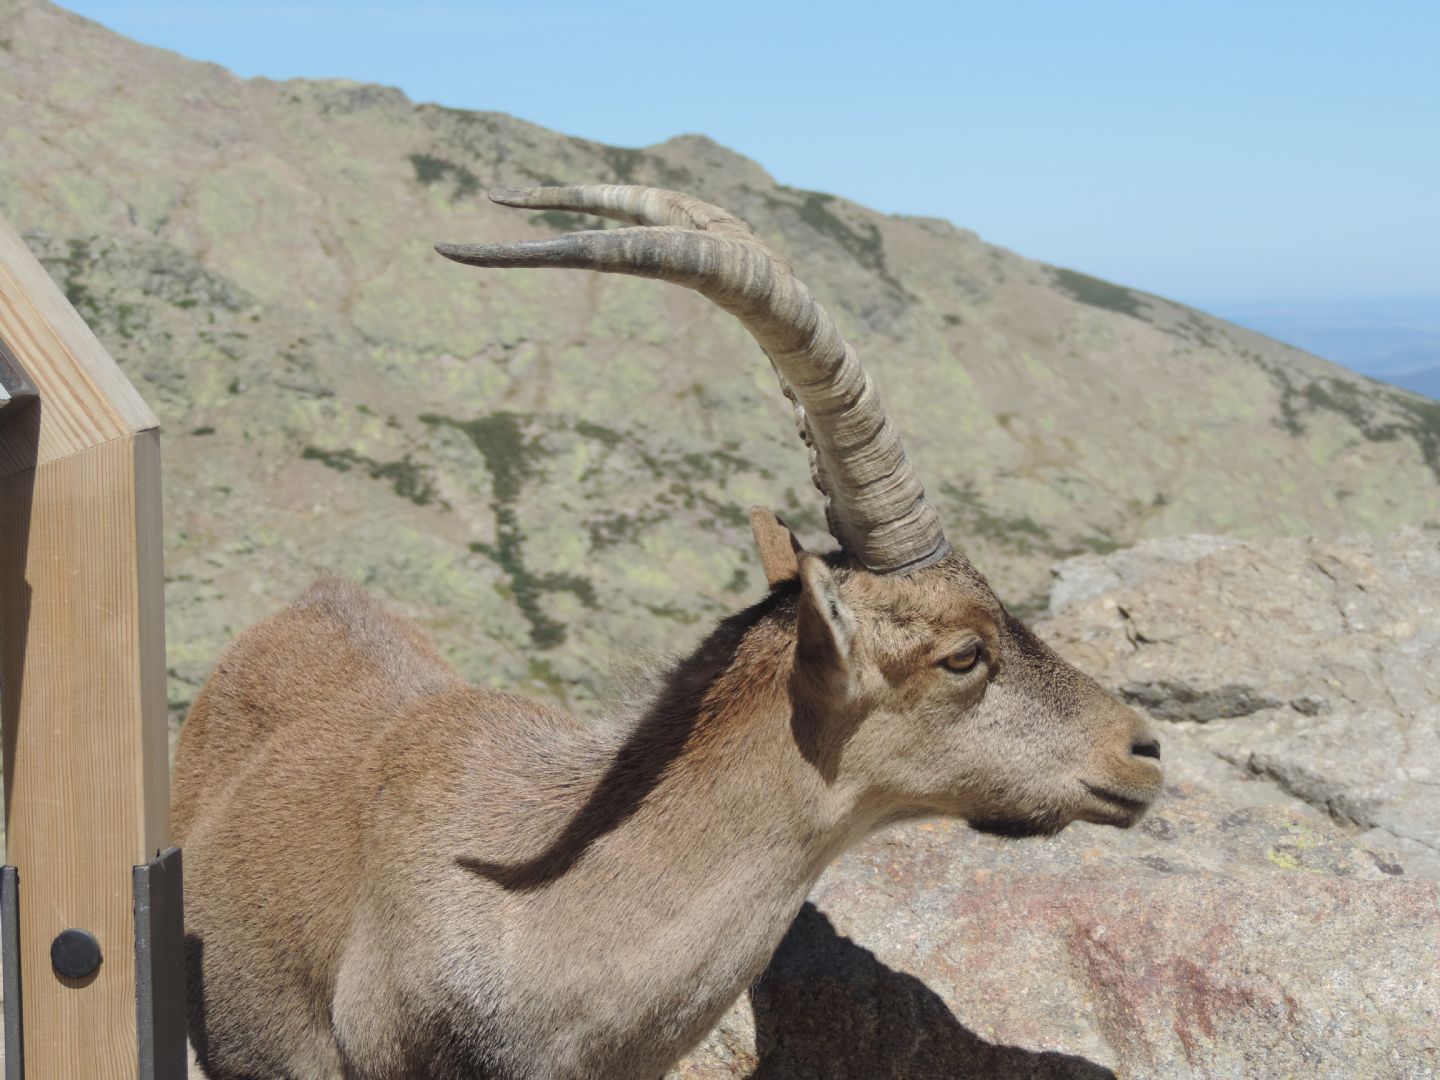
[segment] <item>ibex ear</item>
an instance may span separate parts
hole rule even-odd
[[[829,567],[822,558],[803,551],[797,554],[801,587],[797,615],[797,643],[795,673],[807,687],[827,698],[849,698],[851,650],[855,630],[854,614],[841,597],[838,585]]]
[[[799,575],[798,554],[804,550],[790,530],[778,517],[768,510],[757,506],[750,509],[750,521],[754,538],[768,583],[770,587],[792,580]]]

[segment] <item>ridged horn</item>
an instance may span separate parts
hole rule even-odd
[[[630,222],[638,227],[573,233],[549,239],[473,245],[436,244],[437,252],[457,262],[484,267],[549,267],[585,269],[661,279],[694,289],[739,319],[772,361],[785,392],[795,406],[798,429],[811,451],[812,476],[825,499],[829,530],[844,549],[875,573],[901,573],[932,564],[952,550],[870,378],[830,317],[786,265],[754,237],[746,223],[719,208],[678,192],[634,186],[593,185],[494,191],[490,197],[502,205],[543,210],[566,210]]]

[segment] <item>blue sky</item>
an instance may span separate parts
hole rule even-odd
[[[756,159],[783,183],[841,194],[885,211],[942,216],[1023,254],[1217,310],[1242,305],[1440,295],[1440,2],[1088,2],[793,4],[731,0],[722,5],[583,0],[239,3],[198,0],[79,0],[65,5],[128,35],[251,76],[340,76],[402,87],[413,99],[508,113],[566,132],[627,147],[698,131]]]

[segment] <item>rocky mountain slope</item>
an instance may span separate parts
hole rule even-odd
[[[750,503],[771,505],[819,540],[818,505],[771,371],[730,318],[681,288],[577,273],[477,272],[442,261],[430,243],[549,235],[590,223],[563,214],[502,211],[482,198],[488,185],[617,180],[684,188],[739,212],[792,263],[853,339],[877,378],[953,536],[1019,607],[1038,608],[1054,558],[1197,529],[1245,537],[1440,524],[1440,408],[1185,307],[1000,250],[943,221],[880,215],[836,197],[779,186],[757,165],[697,136],[634,151],[562,136],[502,115],[413,104],[395,89],[342,82],[240,80],[222,69],[133,43],[41,0],[0,0],[0,209],[30,242],[166,423],[167,600],[172,704],[182,710],[230,633],[292,597],[321,567],[363,579],[430,628],[467,675],[590,707],[617,653],[685,647],[712,617],[759,595],[744,516]]]
[[[1079,823],[1049,841],[997,841],[950,822],[919,823],[873,838],[829,869],[762,978],[672,1076],[677,1080],[822,1077],[927,1080],[965,1076],[1044,1078],[1277,1076],[1423,1078],[1440,1070],[1440,805],[1440,679],[1435,670],[1440,540],[1410,529],[1386,538],[1248,544],[1211,536],[1157,541],[1105,557],[1084,556],[1063,564],[1043,633],[1070,658],[1155,718],[1170,783],[1145,820],[1127,833]]]

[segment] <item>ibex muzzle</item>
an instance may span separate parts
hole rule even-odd
[[[186,859],[192,1037],[211,1077],[653,1078],[696,1042],[765,963],[824,866],[882,824],[924,815],[958,815],[984,830],[1017,836],[1053,833],[1074,820],[1130,826],[1160,789],[1159,746],[1141,719],[1056,655],[1007,611],[979,573],[948,542],[867,374],[822,308],[739,219],[674,191],[610,186],[496,192],[498,203],[614,216],[639,226],[495,246],[440,247],[447,257],[482,266],[577,267],[661,278],[695,288],[739,318],[764,348],[792,401],[839,552],[813,555],[768,511],[751,515],[769,595],[725,621],[616,720],[587,726],[544,704],[464,685],[411,623],[384,612],[357,589],[328,579],[232,643],[196,702],[180,738],[172,809]]]

